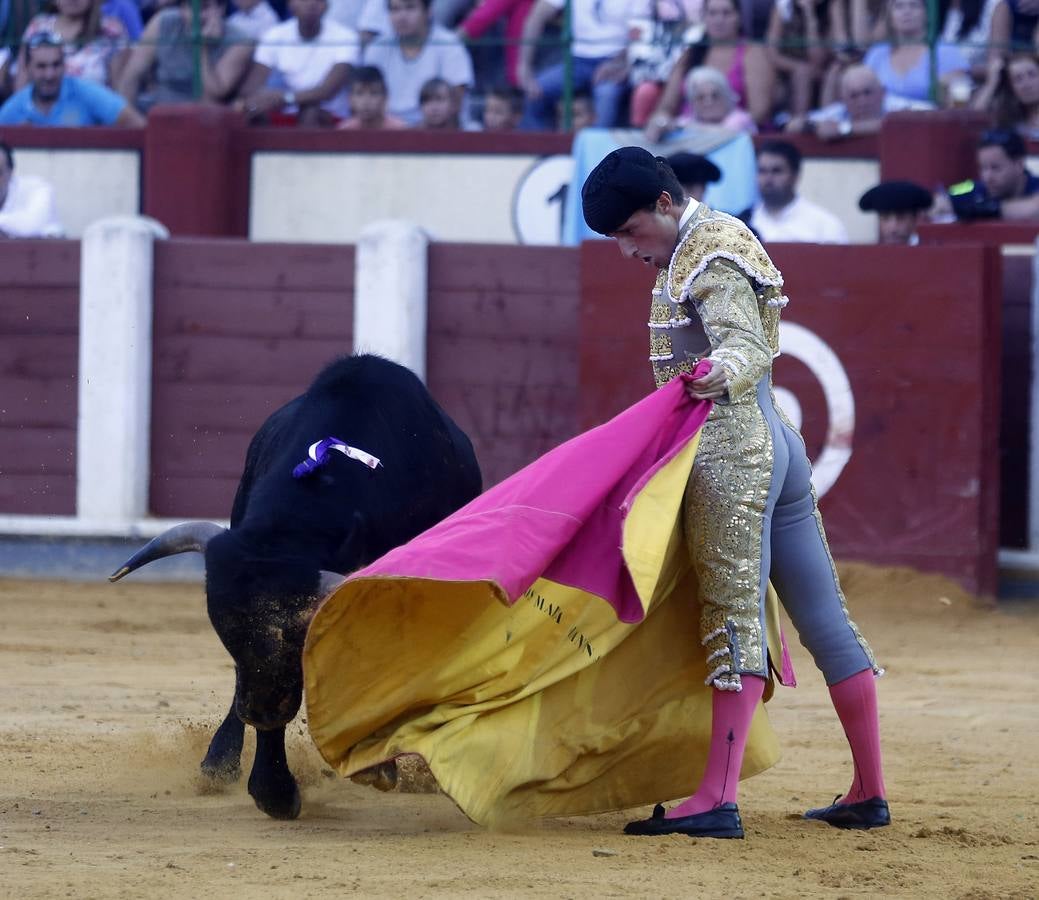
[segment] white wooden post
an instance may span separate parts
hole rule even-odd
[[[119,216],[94,221],[83,233],[81,252],[77,473],[77,517],[107,530],[130,525],[147,514],[150,450],[149,446],[152,351],[153,240],[168,237],[168,231],[156,220],[134,216]]]
[[[426,374],[428,239],[425,233],[412,223],[396,220],[375,222],[363,229],[356,245],[354,309],[354,351],[378,353],[405,366],[425,380]]]

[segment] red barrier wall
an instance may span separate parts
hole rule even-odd
[[[969,224],[929,225],[921,227],[921,242],[938,245],[981,243],[1003,249],[1002,307],[1001,314],[1002,327],[1000,429],[1001,500],[1000,509],[1000,547],[1026,549],[1029,545],[1027,504],[1021,499],[1031,492],[1029,457],[1031,439],[1033,254],[1020,252],[1034,245],[1039,232],[1039,223],[984,221]]]
[[[993,247],[863,247],[852,254],[840,247],[788,244],[769,247],[785,276],[791,301],[783,320],[806,327],[837,352],[850,382],[856,408],[851,458],[822,502],[830,542],[837,557],[911,566],[954,575],[972,590],[990,594],[995,591],[998,501],[998,376],[987,361],[999,358],[999,254]],[[611,243],[589,242],[581,248],[586,305],[581,334],[581,418],[583,428],[602,421],[651,389],[645,321],[652,273],[621,258]],[[816,458],[826,438],[827,410],[821,385],[805,364],[787,355],[776,361],[775,384],[793,391],[801,406],[809,455]]]
[[[884,117],[879,138],[879,153],[882,180],[911,180],[933,191],[937,185],[949,186],[976,175],[976,150],[978,137],[990,123],[990,117],[985,113],[968,110],[912,111],[893,113]]]
[[[352,349],[353,248],[213,241],[173,240],[156,244],[151,513],[168,517],[227,517],[250,437],[268,414],[301,391],[326,361]],[[433,244],[429,256],[429,313],[428,382],[434,396],[471,436],[489,486],[574,434],[577,390],[576,328],[579,296],[577,254],[570,249]]]
[[[1031,492],[1029,457],[1031,438],[1030,415],[1032,384],[1032,312],[1033,256],[1007,255],[1002,258],[1002,329],[1000,427],[1001,500],[1000,509],[1000,547],[1028,549],[1028,507],[1021,499]]]
[[[433,244],[429,254],[429,300],[428,383],[434,396],[472,438],[483,472],[485,487],[498,482],[576,432],[578,307],[580,302],[578,255],[573,249]]]
[[[226,241],[169,240],[155,244],[155,295],[150,510],[153,515],[176,518],[228,516],[250,437],[273,410],[300,392],[329,359],[352,350],[354,248]]]
[[[0,277],[3,291],[0,306],[0,513],[47,515],[72,515],[75,510],[76,434],[80,254],[78,241],[0,241]]]
[[[836,555],[948,572],[982,593],[994,589],[997,509],[999,378],[989,362],[999,357],[1000,254],[993,246],[845,248],[778,244],[771,250],[785,273],[792,302],[784,321],[809,329],[839,356],[850,383],[856,411],[851,458],[822,503]],[[598,423],[651,391],[644,321],[653,273],[622,259],[609,242],[591,242],[579,249],[434,244],[430,248],[428,381],[435,396],[473,437],[489,486],[582,428]],[[177,239],[156,243],[151,513],[162,517],[227,516],[248,440],[271,411],[301,390],[328,359],[351,349],[354,248]],[[0,512],[73,513],[78,245],[66,242],[0,243],[5,300],[0,306],[0,411]],[[823,389],[807,365],[788,354],[776,362],[777,385],[792,390],[801,406],[809,452],[818,457],[828,425]]]

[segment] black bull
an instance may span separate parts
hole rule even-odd
[[[295,818],[300,812],[300,793],[286,762],[284,730],[302,703],[302,649],[307,628],[320,600],[348,574],[424,531],[475,497],[481,490],[481,473],[469,439],[435,402],[417,377],[404,367],[372,355],[340,358],[325,368],[306,392],[273,413],[251,440],[227,530],[212,523],[189,523],[172,528],[146,545],[109,578],[114,581],[154,559],[192,550],[205,553],[207,603],[210,620],[236,665],[235,695],[229,712],[213,737],[201,768],[208,776],[225,781],[238,779],[245,723],[257,730],[256,756],[247,786],[259,809],[276,818]],[[312,444],[332,436],[379,459],[376,469],[332,449],[325,463],[300,477],[293,476]]]

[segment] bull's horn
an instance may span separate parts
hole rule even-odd
[[[133,571],[155,560],[184,552],[193,551],[204,552],[209,541],[226,529],[212,522],[191,522],[175,526],[157,536],[125,562],[121,567],[107,579],[113,583]]]
[[[346,581],[346,576],[336,573],[324,570],[320,570],[320,578],[318,596],[323,599],[327,597]]]

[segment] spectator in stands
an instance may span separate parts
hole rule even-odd
[[[12,60],[11,52],[5,47],[0,47],[0,103],[10,95],[11,87],[10,67]]]
[[[1015,210],[1013,201],[1034,197],[1039,201],[1039,178],[1028,170],[1025,163],[1026,151],[1024,140],[1017,132],[1003,129],[993,129],[983,134],[979,142],[977,154],[978,181],[963,182],[950,188],[949,193],[952,209],[958,219],[965,220],[1000,217],[1004,215],[1004,205],[1009,202],[1011,211]],[[1007,216],[1013,218],[1034,218],[1034,215]],[[1030,204],[1021,204],[1016,209],[1022,210],[1030,208]]]
[[[268,0],[234,0],[235,11],[227,17],[227,25],[244,35],[247,40],[254,42],[258,42],[266,32],[281,21]]]
[[[750,41],[757,43],[763,43],[766,37],[773,7],[775,0],[739,0],[743,35]],[[692,2],[686,2],[687,18],[693,22],[703,21],[703,0],[692,0]]]
[[[249,118],[257,119],[280,113],[295,117],[298,124],[308,126],[327,125],[336,119],[346,118],[349,111],[345,88],[359,55],[359,40],[356,33],[324,17],[328,7],[327,0],[289,0],[294,17],[273,27],[265,33],[255,51],[252,67],[240,92],[242,99],[239,104]]]
[[[13,154],[10,146],[0,140],[0,238],[29,238],[58,237],[62,235],[63,229],[57,216],[52,187],[45,180],[31,175],[23,176],[15,175]]]
[[[721,180],[721,171],[713,162],[701,155],[685,152],[681,152],[667,157],[667,161],[682,187],[686,196],[698,201],[703,201],[707,185]]]
[[[949,44],[961,44],[973,68],[979,77],[983,77],[983,69],[988,53],[989,38],[994,11],[1000,0],[937,0],[937,34],[939,42]],[[864,50],[874,44],[887,40],[889,35],[886,0],[850,0],[851,40],[853,45]]]
[[[25,45],[35,34],[46,33],[56,35],[61,39],[66,53],[65,67],[67,75],[105,85],[115,84],[128,55],[128,34],[120,19],[101,14],[101,0],[54,0],[54,12],[42,13],[34,17],[24,31],[15,84],[16,88],[24,87],[29,79],[25,57]]]
[[[589,90],[594,98],[595,124],[600,127],[617,127],[625,118],[624,108],[628,93],[628,65],[626,53],[630,20],[648,14],[648,0],[573,0],[570,7],[572,42],[571,76],[574,90]],[[517,77],[528,98],[523,127],[530,129],[551,130],[555,121],[556,105],[563,94],[566,66],[561,62],[534,73],[534,52],[547,24],[566,6],[566,0],[537,0],[525,22],[517,72]]]
[[[972,75],[980,81],[984,76],[986,64],[991,57],[989,42],[994,12],[1001,0],[938,0],[939,17],[938,36],[940,42],[948,44],[960,44],[966,54]]]
[[[139,40],[144,27],[141,10],[135,0],[103,0],[101,8],[102,17],[110,17],[120,20],[125,30],[129,41],[134,42]]]
[[[450,84],[442,78],[436,77],[430,79],[421,87],[419,100],[420,110],[420,120],[417,127],[430,130],[445,130],[456,131],[460,129],[460,111],[456,104]]]
[[[724,75],[738,99],[738,105],[749,113],[760,128],[771,120],[775,74],[764,47],[748,42],[742,35],[740,9],[735,0],[704,0],[704,38],[686,49],[678,59],[669,76],[665,86],[648,82],[640,85],[632,102],[632,122],[645,121],[645,109],[654,108],[646,127],[646,138],[654,143],[674,127],[676,118],[680,113],[684,80],[690,70],[699,66],[714,68]]]
[[[491,89],[486,95],[482,115],[483,129],[487,132],[497,132],[512,131],[518,128],[522,117],[524,101],[524,94],[520,89],[511,85],[500,85]]]
[[[393,38],[393,27],[390,19],[387,0],[361,0],[359,8],[356,14],[356,25],[354,26],[361,36],[362,46],[366,46],[372,40],[377,37]]]
[[[388,97],[385,81],[379,69],[373,66],[360,66],[354,70],[350,85],[349,96],[351,117],[339,123],[338,128],[345,130],[398,130],[408,127],[403,120],[388,115],[386,110]]]
[[[390,113],[411,125],[417,124],[421,119],[420,94],[422,86],[432,78],[443,78],[450,86],[456,109],[463,110],[466,90],[473,85],[473,66],[467,50],[452,32],[432,21],[429,0],[388,0],[388,8],[394,35],[377,37],[364,49],[365,64],[377,66],[383,73],[388,88]]]
[[[524,24],[534,4],[534,0],[484,0],[475,5],[458,28],[458,36],[464,40],[475,40],[484,36],[496,24],[504,18],[504,41],[505,73],[509,84],[520,86],[519,76],[520,46],[523,35]]]
[[[65,53],[60,37],[41,31],[23,45],[29,84],[14,93],[0,108],[0,124],[22,124],[69,127],[93,125],[111,125],[143,127],[144,119],[123,97],[100,84],[65,74]]]
[[[1001,55],[996,55],[989,67],[987,80],[972,100],[972,107],[985,112],[995,108],[999,127],[1017,130],[1025,139],[1039,139],[1039,52],[1016,53],[1007,60]]]
[[[575,133],[584,128],[595,127],[596,123],[596,112],[594,100],[591,92],[585,88],[574,91],[570,99],[570,108],[569,125],[567,125],[566,106],[565,98],[561,97],[556,105],[556,131]]]
[[[941,95],[944,105],[951,105],[955,102],[965,103],[969,98],[969,60],[959,46],[941,43],[936,46],[938,84],[932,84],[930,54],[927,42],[929,24],[926,0],[888,0],[890,28],[888,41],[872,46],[866,54],[864,64],[874,71],[888,93],[910,100],[930,101],[933,87]]]
[[[845,46],[850,38],[843,0],[777,0],[773,8],[767,36],[769,58],[787,101],[784,106],[793,117],[805,115],[814,106],[822,78],[833,57],[832,48]]]
[[[134,47],[117,86],[120,93],[139,110],[146,111],[155,104],[191,102],[195,100],[216,104],[231,103],[251,64],[253,45],[244,35],[225,22],[226,0],[202,0],[200,11],[201,29],[204,51],[199,56],[201,64],[201,95],[196,98],[194,89],[195,57],[192,29],[193,8],[191,0],[182,0],[177,7],[164,9],[151,18],[145,30],[142,41]],[[150,87],[146,95],[139,94],[146,83]]]
[[[761,238],[765,242],[804,242],[844,244],[848,242],[847,230],[836,216],[798,195],[796,189],[801,167],[801,154],[793,145],[782,141],[770,141],[760,146],[757,158],[757,182],[760,199],[758,203],[741,215]]]
[[[757,128],[751,115],[738,106],[738,98],[725,76],[716,69],[704,65],[690,70],[685,83],[685,94],[690,115],[677,118],[675,124],[682,128],[701,125],[715,125],[734,131],[756,132]]]
[[[1037,42],[1039,23],[1039,4],[1034,0],[999,0],[992,12],[990,30],[988,39],[993,55],[1004,55],[1012,51],[1034,48]]]
[[[932,206],[933,200],[931,193],[921,186],[909,181],[886,181],[875,186],[864,193],[859,200],[859,208],[865,212],[875,212],[878,216],[878,243],[889,245],[915,245],[919,243],[917,228],[927,210]]]
[[[804,117],[792,119],[785,130],[810,132],[822,139],[830,141],[848,137],[879,133],[883,117],[890,112],[908,109],[933,109],[933,104],[909,100],[888,93],[873,70],[861,64],[848,67],[840,78],[840,101],[817,110]]]

